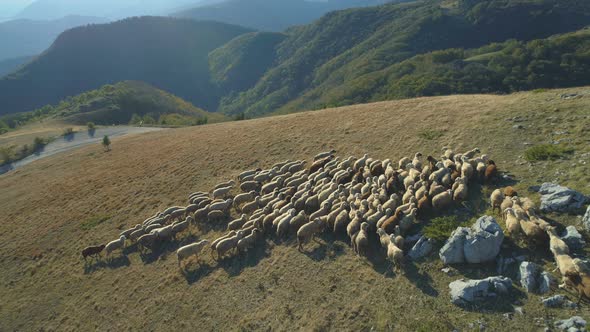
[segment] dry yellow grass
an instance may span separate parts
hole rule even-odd
[[[438,156],[443,145],[460,150],[477,146],[492,157],[501,169],[509,172],[522,181],[515,186],[522,192],[531,185],[556,179],[588,194],[590,178],[588,162],[590,121],[588,117],[589,97],[563,101],[558,94],[565,92],[589,92],[587,88],[520,94],[505,96],[452,96],[377,103],[245,121],[208,125],[113,139],[112,152],[104,153],[101,146],[89,146],[40,160],[0,177],[0,330],[45,330],[68,331],[95,330],[371,330],[470,330],[469,323],[483,321],[489,330],[539,330],[538,319],[567,318],[575,313],[590,319],[587,305],[578,311],[542,308],[539,296],[513,295],[524,304],[525,315],[506,320],[502,314],[511,310],[503,300],[478,310],[464,310],[449,304],[448,283],[462,276],[483,277],[493,273],[494,267],[463,268],[453,278],[441,272],[442,265],[438,259],[409,265],[406,276],[382,276],[387,267],[380,255],[370,261],[353,256],[345,239],[326,235],[308,247],[309,254],[298,253],[293,240],[277,244],[269,240],[247,256],[216,263],[205,253],[202,266],[190,265],[187,277],[180,274],[173,249],[196,238],[214,238],[222,227],[204,227],[163,249],[161,257],[142,257],[131,247],[110,264],[100,264],[85,268],[79,251],[87,245],[110,241],[123,229],[132,226],[167,206],[185,204],[189,192],[210,189],[216,182],[233,177],[242,170],[287,159],[310,158],[316,153],[333,147],[343,156],[369,153],[372,157],[397,159],[417,151]],[[546,143],[553,132],[562,130],[576,154],[569,160],[529,165],[519,158],[527,147],[523,143]],[[523,116],[525,129],[514,129],[506,117]],[[88,220],[103,214],[112,218],[95,226]],[[443,136],[432,141],[420,134],[435,130]],[[571,224],[576,218],[559,216],[558,221]]]

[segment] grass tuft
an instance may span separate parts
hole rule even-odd
[[[566,155],[572,154],[574,151],[574,149],[558,145],[548,144],[544,144],[531,147],[525,151],[525,159],[528,161],[556,160],[566,157]]]
[[[443,136],[444,135],[444,131],[438,130],[433,130],[427,129],[418,133],[418,136],[427,140],[434,140],[439,138]]]
[[[82,222],[80,226],[82,230],[87,231],[92,229],[102,223],[110,219],[110,215],[96,215]]]
[[[424,227],[423,231],[424,235],[428,238],[433,239],[440,241],[444,241],[449,238],[452,232],[458,227],[466,227],[470,225],[470,221],[461,221],[455,216],[444,216],[432,219],[429,224]]]

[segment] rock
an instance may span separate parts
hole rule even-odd
[[[495,297],[501,294],[505,294],[512,287],[512,283],[510,279],[505,277],[498,276],[494,277],[478,280],[463,280],[463,279],[454,281],[449,284],[451,298],[451,302],[456,305],[463,305],[481,301],[491,297]]]
[[[586,321],[579,316],[574,316],[568,319],[556,321],[554,325],[556,329],[563,331],[574,332],[580,331],[585,331],[586,329]]]
[[[469,233],[470,229],[465,227],[459,227],[453,232],[443,247],[439,250],[439,256],[444,264],[448,264],[463,263],[465,260],[464,251],[463,251],[465,239],[466,235]]]
[[[565,232],[561,238],[571,249],[581,249],[585,247],[585,241],[582,236],[577,230],[574,226],[567,226]]]
[[[512,128],[517,129],[524,129],[524,126],[520,124],[517,124],[512,126],[514,127]]]
[[[576,191],[553,183],[543,183],[539,191],[541,195],[541,210],[545,212],[574,212],[582,208],[582,207],[587,200],[587,197]]]
[[[455,230],[439,252],[439,255],[444,264],[465,263],[480,263],[494,260],[498,254],[504,237],[503,231],[492,216],[483,216],[477,220],[471,228],[460,227]]]
[[[434,240],[426,238],[425,236],[422,236],[416,243],[409,252],[408,255],[409,256],[414,260],[416,260],[426,256],[433,250],[434,246]]]
[[[416,233],[418,234],[411,235],[406,237],[404,242],[407,244],[410,244],[415,243],[423,237],[422,233]]]
[[[589,205],[585,214],[582,219],[582,221],[583,225],[586,230],[586,231],[590,231],[590,207]]]
[[[477,220],[471,228],[472,232],[466,235],[464,245],[464,255],[467,263],[480,263],[494,260],[498,254],[504,237],[503,231],[494,218],[490,216],[483,216]]]
[[[532,292],[536,291],[538,287],[539,271],[539,266],[534,263],[525,261],[521,263],[519,268],[520,276],[520,282],[523,288],[528,292]]]
[[[541,295],[542,294],[548,293],[551,289],[551,285],[553,284],[554,280],[551,274],[545,271],[543,272],[542,272],[539,279],[539,284],[538,291]]]
[[[571,308],[576,308],[577,306],[576,304],[571,301],[566,297],[563,295],[557,295],[546,298],[542,298],[542,302],[545,307],[552,308],[560,308],[564,307]]]

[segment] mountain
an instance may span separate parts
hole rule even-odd
[[[289,29],[287,38],[277,46],[277,58],[274,66],[261,77],[253,88],[224,99],[219,109],[228,114],[245,113],[250,116],[257,116],[277,111],[285,113],[305,109],[323,107],[327,105],[343,105],[368,101],[379,87],[387,82],[380,73],[404,60],[419,54],[451,48],[476,48],[494,42],[499,42],[511,39],[528,40],[547,37],[553,34],[576,30],[590,23],[590,3],[573,0],[465,0],[452,2],[430,1],[388,5],[331,12],[312,24]]]
[[[93,0],[36,0],[21,11],[17,16],[19,18],[38,19],[36,20],[54,19],[71,15],[96,16],[107,17],[117,19],[133,16],[148,15],[161,15],[166,14],[178,8],[198,4],[200,0]]]
[[[220,114],[207,112],[178,97],[142,82],[134,81],[125,81],[112,85],[105,85],[98,89],[86,92],[77,96],[69,97],[52,106],[47,105],[32,112],[14,114],[0,117],[0,121],[13,128],[17,124],[21,125],[31,121],[55,119],[67,124],[78,125],[84,125],[88,122],[93,122],[100,125],[125,124],[132,122],[148,124],[171,125],[190,125],[226,121],[225,117]]]
[[[22,19],[12,20],[0,23],[0,39],[2,42],[2,47],[0,47],[0,60],[32,55],[39,54],[49,47],[59,34],[68,29],[79,26],[96,23],[105,23],[108,19],[90,16],[68,16],[59,19],[42,21],[36,20]]]
[[[197,22],[189,20],[158,17],[142,17],[128,19],[108,24],[80,27],[69,30],[60,35],[51,47],[40,56],[16,72],[0,80],[0,114],[28,111],[104,85],[126,80],[144,81],[158,88],[169,91],[206,109],[215,109],[220,96],[214,85],[210,82],[209,73],[208,53],[237,36],[251,31],[241,27],[213,22]]]
[[[291,26],[309,23],[319,18],[327,12],[347,8],[378,5],[392,0],[337,0],[319,1],[297,0],[227,0],[216,4],[201,6],[172,14],[172,16],[189,18],[201,20],[212,20],[239,25],[265,31],[282,31]]]
[[[25,64],[32,60],[35,56],[24,56],[22,57],[13,58],[2,60],[0,60],[0,78],[15,71]]]

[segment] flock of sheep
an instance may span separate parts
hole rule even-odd
[[[209,248],[214,258],[221,259],[232,253],[247,251],[263,237],[273,235],[281,239],[296,234],[299,250],[317,234],[326,230],[349,235],[353,250],[359,255],[366,255],[372,233],[376,233],[389,261],[399,270],[404,266],[404,238],[414,224],[419,223],[418,216],[429,211],[439,211],[447,208],[455,202],[466,200],[470,183],[491,181],[498,174],[495,163],[477,149],[458,154],[446,148],[439,161],[430,155],[425,160],[420,152],[412,158],[404,157],[396,163],[389,159],[379,160],[367,157],[339,159],[333,150],[316,155],[308,169],[305,161],[286,161],[275,164],[269,169],[252,169],[239,174],[237,181],[231,180],[215,186],[211,192],[196,192],[189,195],[189,205],[171,207],[122,232],[119,238],[104,245],[88,247],[81,252],[84,257],[98,255],[104,250],[107,256],[115,250],[124,248],[126,239],[137,243],[142,250],[150,250],[163,241],[170,241],[179,233],[188,229],[192,223],[227,222],[227,234],[215,240],[202,240],[177,249],[178,263]],[[231,210],[236,211],[240,217],[231,220]],[[242,193],[231,195],[237,185]]]
[[[490,199],[492,208],[502,211],[502,216],[505,223],[507,235],[515,239],[522,238],[536,245],[543,245],[549,242],[549,249],[553,256],[558,270],[562,276],[562,283],[560,287],[570,286],[578,291],[580,298],[584,297],[590,300],[590,270],[588,270],[580,259],[571,257],[568,245],[557,235],[556,228],[540,216],[535,205],[532,200],[526,197],[519,197],[512,187],[508,187],[503,190],[497,189],[492,192]]]

